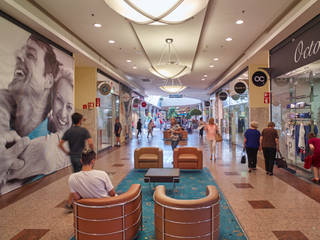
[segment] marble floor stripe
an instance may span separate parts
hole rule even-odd
[[[279,240],[308,240],[308,239],[302,232],[298,231],[273,231],[273,232]]]
[[[24,229],[15,236],[9,240],[38,240],[42,238],[49,230],[50,229]]]
[[[265,200],[257,200],[253,201],[248,201],[251,206],[255,209],[270,209],[275,208],[269,201]]]

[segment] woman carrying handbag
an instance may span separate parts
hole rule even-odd
[[[260,145],[260,133],[257,129],[258,127],[258,123],[254,121],[253,120],[250,124],[250,128],[246,130],[244,136],[243,151],[246,151],[248,159],[248,171],[251,172],[252,170],[256,170],[257,159],[257,155]],[[243,162],[242,158],[241,161]]]

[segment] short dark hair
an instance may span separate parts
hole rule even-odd
[[[275,127],[275,123],[273,122],[269,122],[268,125],[268,127]]]
[[[81,158],[83,166],[84,165],[90,165],[92,161],[92,160],[96,158],[96,153],[92,150],[87,151],[83,152]]]
[[[45,50],[45,54],[44,58],[45,66],[44,75],[51,74],[52,74],[54,78],[56,78],[58,74],[59,70],[59,66],[62,65],[57,59],[55,52],[53,51],[53,47],[46,42],[41,39],[41,37],[35,34],[31,34],[33,35],[30,35],[29,39],[36,42],[41,48]]]
[[[77,124],[80,122],[83,117],[83,115],[79,113],[76,112],[72,114],[72,123],[76,125]]]
[[[308,139],[311,139],[316,137],[315,133],[312,132],[308,134]]]

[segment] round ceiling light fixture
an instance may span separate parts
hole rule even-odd
[[[170,94],[173,94],[178,93],[182,91],[187,87],[183,85],[179,79],[167,79],[166,78],[165,83],[163,86],[160,86],[160,89]]]
[[[188,20],[197,14],[207,6],[209,0],[154,0],[104,0],[107,5],[119,14],[129,20],[139,24],[150,24],[154,25],[173,24],[177,24]]]

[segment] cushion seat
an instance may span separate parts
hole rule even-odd
[[[197,161],[198,157],[194,154],[180,154],[178,157],[179,161]]]
[[[142,154],[141,156],[140,154],[139,160],[142,161],[157,161],[158,159],[158,155],[154,154]]]
[[[157,168],[162,168],[163,166],[163,153],[162,149],[155,147],[142,147],[144,148],[139,148],[135,149],[134,156],[134,168],[137,169]]]
[[[174,157],[173,155],[174,163],[174,168],[185,169],[202,169],[203,167],[203,155],[202,150],[194,147],[180,147],[174,149]]]

